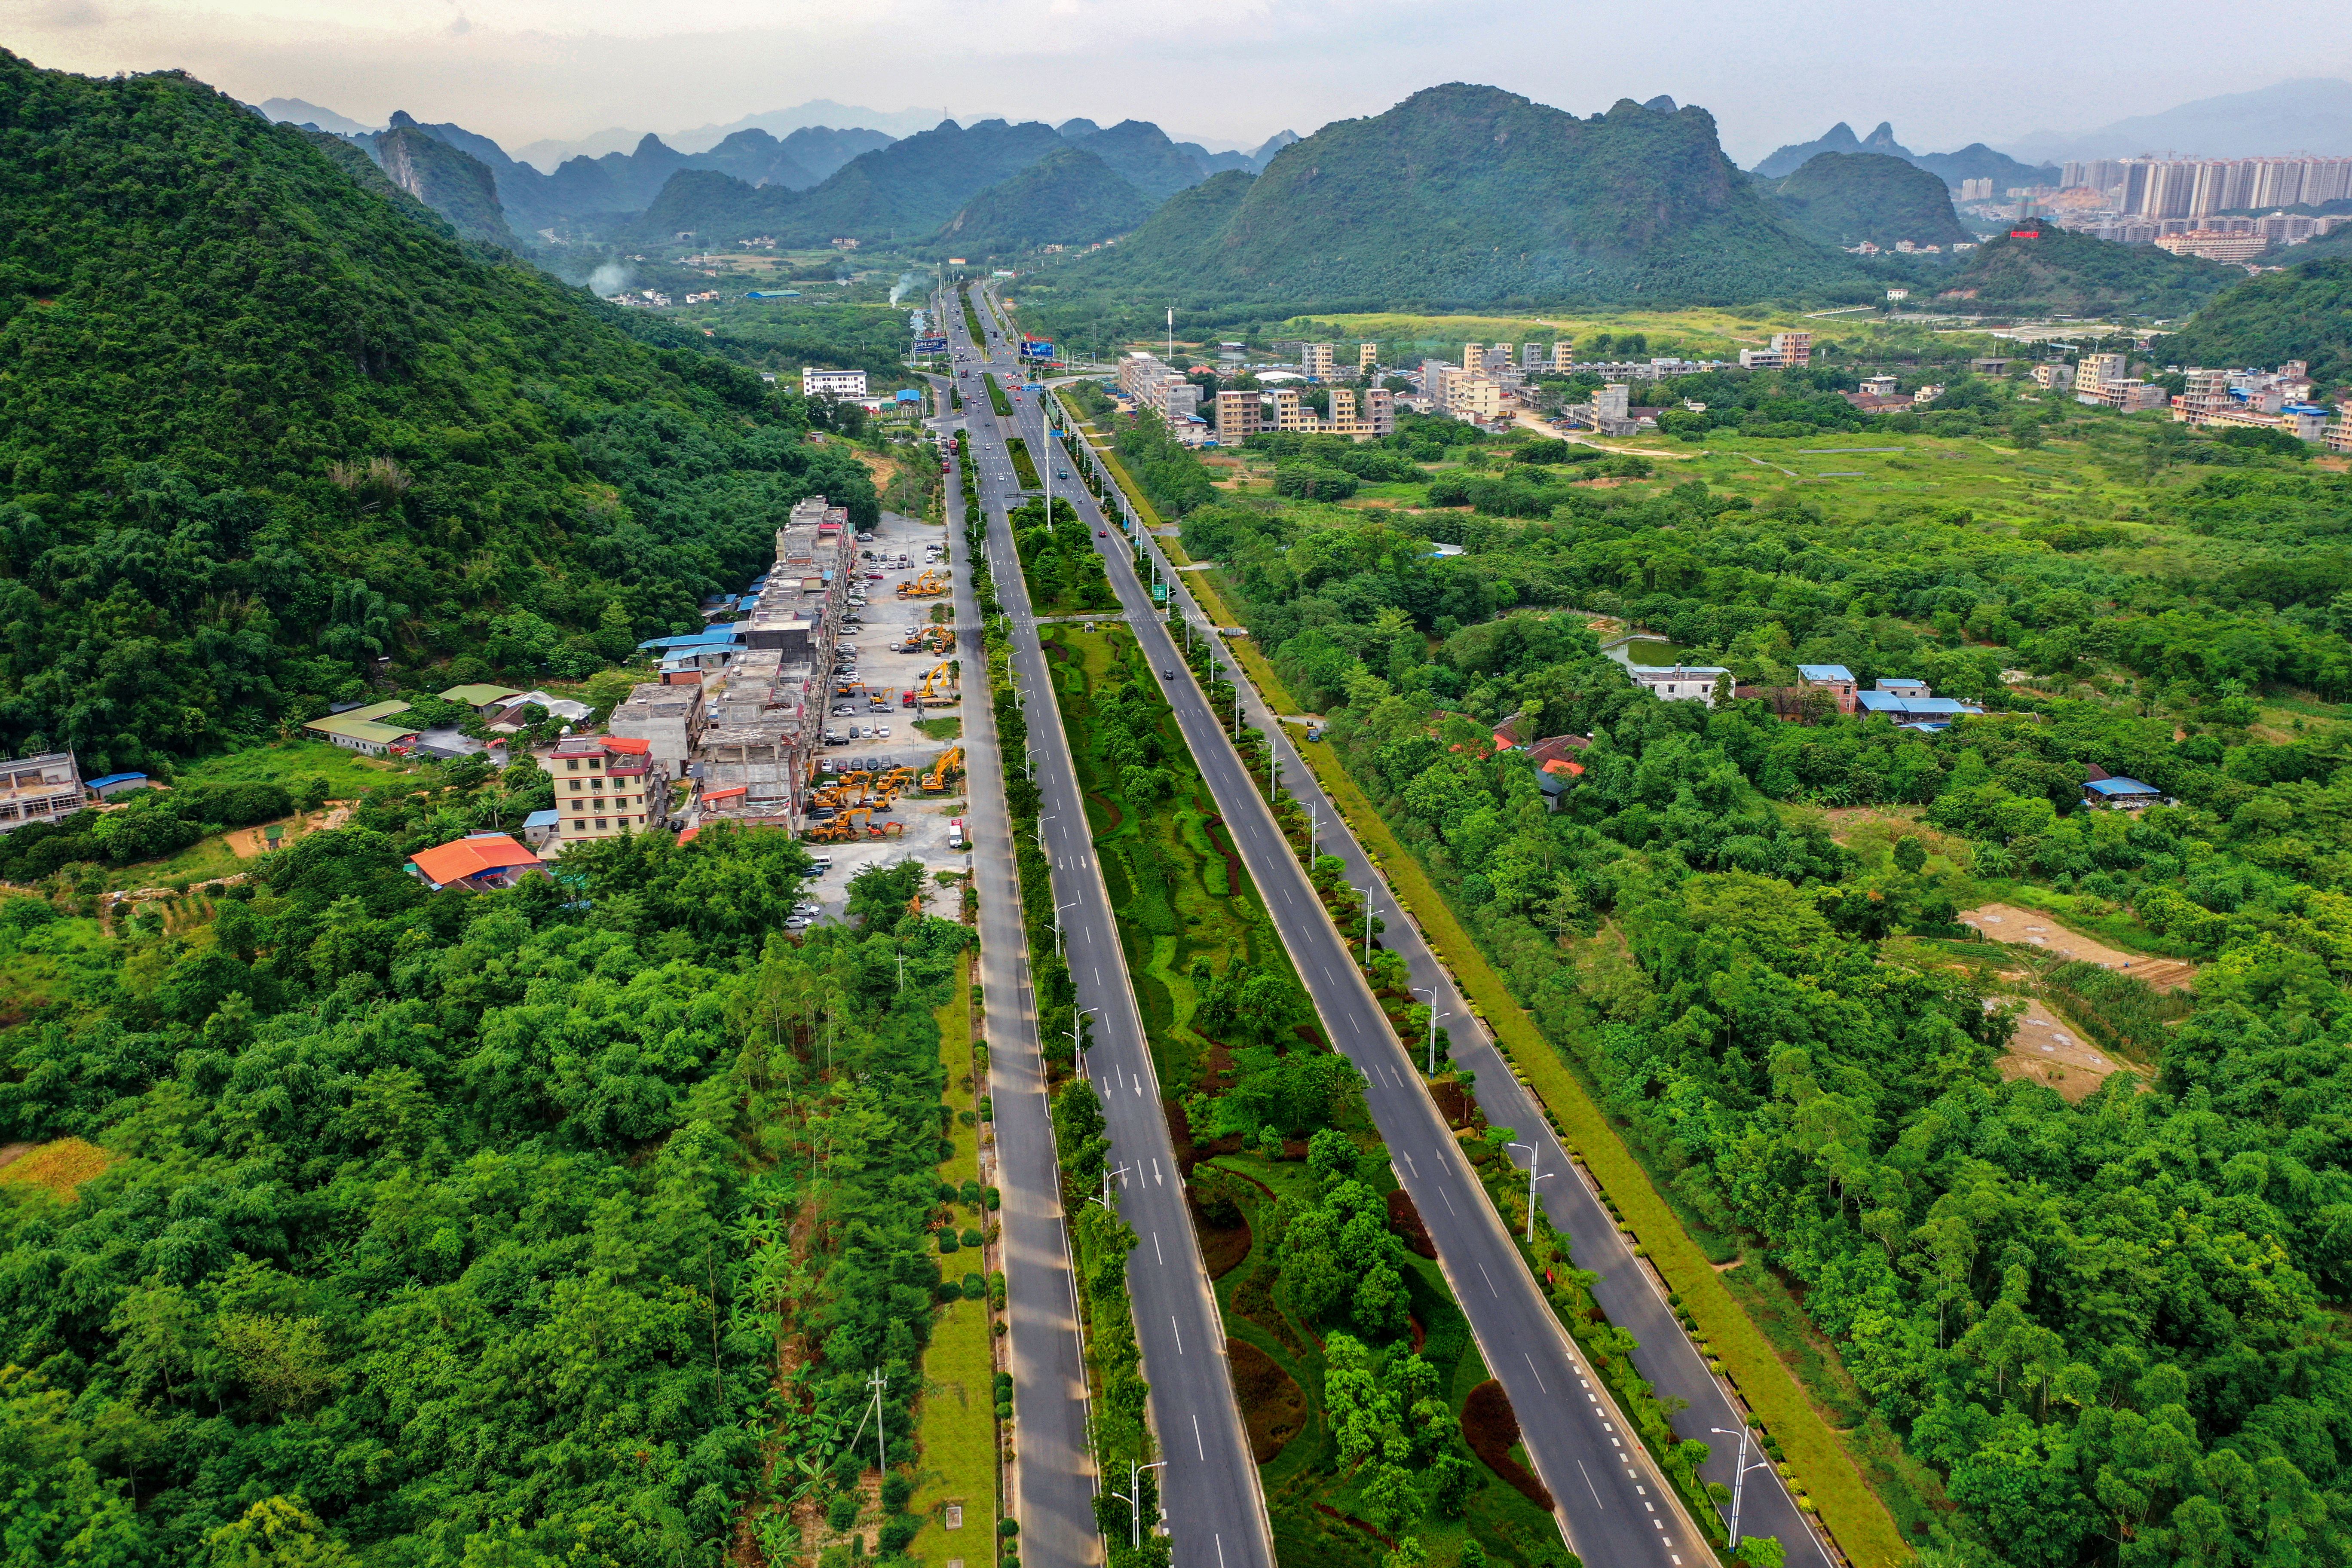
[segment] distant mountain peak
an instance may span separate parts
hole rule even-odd
[[[1641,107],[1654,111],[1672,114],[1677,111],[1678,107],[1675,101],[1670,95],[1661,94],[1643,103]]]
[[[1055,127],[1056,132],[1066,140],[1076,140],[1095,133],[1102,128],[1092,120],[1082,118],[1073,118]]]

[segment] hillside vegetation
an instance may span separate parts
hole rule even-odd
[[[1841,247],[1867,240],[1887,248],[1901,240],[1946,246],[1975,237],[1958,220],[1943,181],[1900,158],[1878,154],[1823,153],[1769,187],[1774,207],[1792,227],[1821,245]]]
[[[1048,244],[1084,244],[1124,233],[1149,216],[1152,202],[1093,153],[1073,145],[1058,151],[980,195],[941,230],[936,246],[961,253],[1000,255]]]
[[[797,192],[775,186],[756,187],[713,170],[688,172],[674,175],[636,224],[636,232],[652,239],[688,231],[706,238],[771,234],[786,245],[823,244],[835,237],[908,241],[929,236],[952,218],[967,200],[1066,145],[1048,125],[991,120],[964,128],[952,121],[856,157],[812,189]]]
[[[2273,366],[2288,359],[2306,359],[2315,380],[2323,385],[2352,380],[2352,256],[2308,261],[2247,279],[2212,300],[2179,332],[2162,341],[2163,357],[2175,363],[2210,366]]]
[[[366,186],[299,130],[272,126],[184,75],[80,79],[0,55],[0,742],[14,753],[70,744],[91,774],[248,736],[320,712],[384,657],[400,668],[461,656],[521,678],[590,671],[644,636],[698,624],[700,595],[757,569],[794,499],[820,489],[872,516],[871,483],[841,449],[807,447],[800,405],[700,352],[648,348],[621,331],[619,315],[528,268],[470,258],[441,220],[381,180]]]
[[[1195,300],[1256,297],[1477,302],[1510,299],[1750,299],[1777,289],[1819,289],[1845,279],[1844,259],[1806,240],[1775,216],[1720,152],[1712,118],[1694,107],[1668,112],[1626,102],[1585,120],[1491,88],[1455,84],[1424,90],[1381,116],[1338,122],[1281,151],[1253,184],[1225,174],[1179,197],[1117,252],[1071,268],[1066,287],[1098,290],[1158,287]],[[1230,202],[1220,221],[1203,221]]]
[[[2160,317],[2184,317],[2245,274],[2241,268],[2189,257],[2176,257],[2150,246],[2124,246],[2040,224],[2030,228],[2031,238],[2007,233],[1985,243],[1946,286],[1951,296],[1976,300],[1978,307],[1995,306],[2089,315],[2109,313]]]

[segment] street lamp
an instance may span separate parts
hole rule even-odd
[[[1139,1548],[1139,1504],[1136,1498],[1139,1493],[1139,1475],[1151,1469],[1164,1467],[1167,1462],[1161,1461],[1140,1465],[1130,1459],[1130,1493],[1134,1495],[1113,1492],[1108,1494],[1118,1500],[1129,1501],[1131,1513],[1131,1548]]]
[[[1070,903],[1060,905],[1055,910],[1055,931],[1057,957],[1063,956],[1064,949],[1064,933],[1061,917],[1064,910],[1070,908],[1078,907],[1078,901],[1075,900]]]
[[[1528,1216],[1527,1240],[1533,1244],[1536,1206],[1535,1183],[1542,1179],[1549,1179],[1550,1173],[1538,1174],[1538,1152],[1534,1145],[1513,1142],[1507,1146],[1525,1149],[1529,1152],[1530,1160],[1528,1169]]]
[[[1736,1550],[1739,1540],[1739,1521],[1744,1476],[1751,1468],[1763,1468],[1768,1461],[1760,1458],[1751,1467],[1747,1458],[1749,1438],[1749,1432],[1744,1428],[1737,1434],[1740,1444],[1736,1464],[1730,1517],[1728,1525],[1729,1538],[1727,1550]],[[1727,1429],[1712,1428],[1713,1434],[1722,1436],[1735,1436]]]
[[[1373,913],[1371,904],[1372,887],[1356,889],[1351,887],[1351,890],[1358,891],[1364,900],[1365,925],[1363,965],[1369,969]]]
[[[1084,1017],[1090,1016],[1099,1016],[1099,1009],[1081,1007],[1076,1010],[1080,1017],[1080,1025],[1077,1028],[1063,1032],[1074,1040],[1074,1058],[1082,1058],[1086,1043],[1083,1037]]]
[[[1037,820],[1035,837],[1041,855],[1045,852],[1045,844],[1043,831],[1044,824],[1055,818],[1051,813],[1040,816]]]
[[[1426,1076],[1434,1078],[1434,1037],[1436,1022],[1442,1016],[1451,1017],[1450,1013],[1441,1015],[1436,1012],[1434,1004],[1438,992],[1436,987],[1412,987],[1413,994],[1421,994],[1424,990],[1428,993],[1431,1014],[1428,1045],[1428,1065]]]

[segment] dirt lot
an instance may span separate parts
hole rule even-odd
[[[2004,1078],[2027,1079],[2048,1084],[2070,1102],[2078,1102],[2095,1090],[2110,1074],[2126,1065],[2091,1045],[2084,1035],[2037,1000],[2028,1000],[2007,1055],[1998,1066]],[[1986,1003],[1988,1010],[2015,998],[1989,998]]]
[[[2196,965],[2181,961],[2126,953],[2068,929],[2049,914],[2000,903],[1990,903],[1959,914],[1960,922],[1976,927],[1988,941],[2034,945],[2072,959],[2133,974],[2161,992],[2184,987],[2194,978]]]

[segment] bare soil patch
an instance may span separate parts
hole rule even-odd
[[[2052,1087],[2070,1102],[2079,1102],[2096,1090],[2114,1071],[2131,1065],[2092,1044],[2083,1032],[2053,1013],[2042,1001],[2028,999],[2007,1054],[1997,1066],[2004,1078],[2031,1079]]]
[[[1976,927],[1987,941],[2032,945],[2070,959],[2131,974],[2161,992],[2182,988],[2193,981],[2197,966],[2185,961],[2127,953],[2071,930],[2048,913],[2000,903],[1989,903],[1959,914],[1959,922]]]
[[[1236,1400],[1244,1415],[1254,1458],[1262,1466],[1275,1458],[1304,1426],[1307,1405],[1297,1382],[1264,1351],[1244,1340],[1228,1339],[1227,1352]]]

